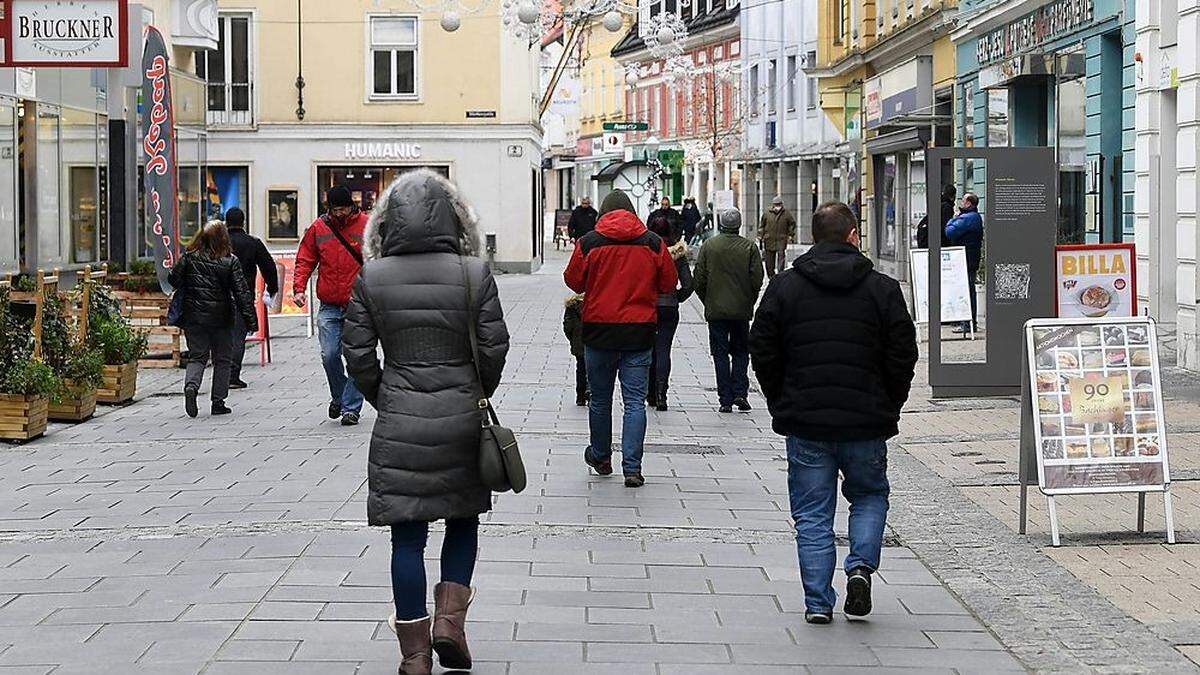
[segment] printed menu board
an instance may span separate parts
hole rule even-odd
[[[1056,298],[1057,316],[1061,318],[1074,317],[1137,316],[1136,256],[1133,244],[1084,245],[1056,246]]]
[[[1033,320],[1025,325],[1040,487],[1047,494],[1066,492],[1097,492],[1163,488],[1169,481],[1165,427],[1163,419],[1155,324],[1147,318]]]

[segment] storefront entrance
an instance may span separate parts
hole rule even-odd
[[[345,185],[351,192],[354,200],[362,210],[367,211],[373,207],[383,189],[403,173],[423,168],[429,169],[450,178],[450,167],[446,165],[364,166],[317,166],[316,213],[325,213],[325,196],[328,190],[336,185]]]

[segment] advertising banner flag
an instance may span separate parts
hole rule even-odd
[[[142,63],[142,147],[145,157],[145,219],[154,244],[156,270],[160,285],[165,292],[172,291],[166,277],[179,255],[178,207],[177,198],[178,172],[175,133],[170,81],[168,52],[161,33],[151,25],[146,31]]]
[[[1137,316],[1136,257],[1133,244],[1098,244],[1094,245],[1056,245],[1056,280],[1057,316],[1061,318],[1121,316]]]

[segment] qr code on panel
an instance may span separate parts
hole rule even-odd
[[[994,277],[994,299],[1002,301],[1028,300],[1029,296],[1029,291],[1031,275],[1031,266],[1027,264],[1012,264],[998,263],[993,267]]]

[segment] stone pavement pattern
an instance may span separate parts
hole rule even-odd
[[[1017,536],[967,491],[1003,487],[1015,408],[1002,402],[934,404],[919,385],[899,445],[893,446],[894,523],[875,588],[876,610],[870,622],[806,626],[788,514],[782,439],[771,434],[766,412],[718,416],[703,322],[696,301],[686,304],[676,349],[670,413],[651,413],[644,489],[630,492],[617,479],[588,476],[579,457],[586,440],[586,412],[573,405],[573,364],[561,334],[561,259],[539,274],[498,280],[514,342],[498,404],[503,421],[518,429],[531,479],[526,493],[500,496],[482,529],[477,598],[468,628],[479,673],[608,673],[993,672],[1034,669],[1186,672],[1190,662],[1112,603],[1076,579],[1037,545]],[[325,389],[314,342],[292,334],[275,342],[275,364],[243,371],[253,387],[231,396],[232,418],[184,417],[178,371],[145,371],[138,402],[77,426],[55,425],[49,437],[28,445],[0,447],[0,673],[395,673],[398,648],[384,621],[390,610],[388,533],[365,525],[365,446],[374,414],[349,431],[324,419]],[[994,449],[940,464],[930,457],[982,444]],[[1031,575],[1055,581],[1050,596],[1031,592]],[[437,533],[427,551],[430,578],[437,578]],[[1096,638],[1107,631],[1124,637],[1117,646]],[[1065,636],[1057,622],[1080,627]]]

